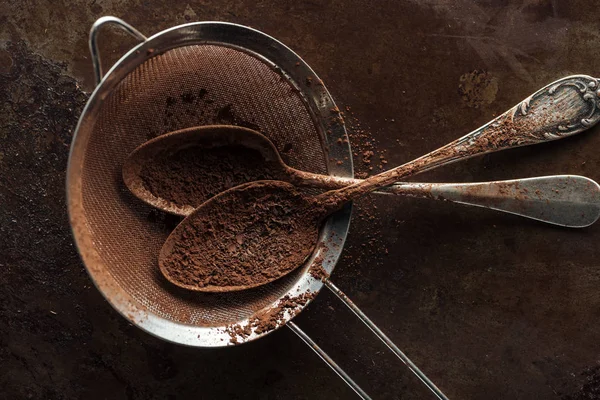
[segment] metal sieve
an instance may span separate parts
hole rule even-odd
[[[319,240],[329,250],[322,255],[321,245],[303,267],[280,280],[257,289],[221,294],[192,293],[175,287],[162,276],[157,265],[157,256],[164,241],[178,220],[160,213],[131,195],[121,179],[121,168],[125,159],[137,146],[161,134],[192,126],[222,124],[245,126],[260,131],[272,141],[291,167],[311,172],[353,177],[352,157],[343,122],[328,91],[310,67],[290,49],[270,36],[250,28],[230,23],[214,22],[191,23],[171,28],[147,38],[125,22],[113,17],[103,17],[94,24],[90,33],[90,46],[97,84],[81,116],[73,138],[67,174],[68,211],[76,244],[92,280],[111,305],[134,325],[164,340],[191,346],[216,347],[229,345],[230,336],[225,329],[234,324],[246,325],[252,316],[276,307],[281,298],[320,290],[324,283],[312,277],[308,271],[318,257],[327,273],[331,273],[340,255],[350,222],[351,205],[329,217]],[[103,77],[97,47],[98,29],[106,23],[115,24],[143,41],[124,55]],[[254,340],[286,324],[306,342],[363,398],[369,397],[290,320],[294,315],[287,313],[277,328],[259,334],[253,333],[240,341]],[[331,289],[434,391],[439,391],[381,331],[328,280],[324,282]]]

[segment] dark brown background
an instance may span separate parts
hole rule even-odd
[[[353,393],[288,330],[283,329],[255,343],[221,350],[192,349],[165,343],[138,330],[116,314],[92,286],[71,242],[64,202],[64,176],[71,133],[93,83],[87,44],[87,33],[94,20],[103,15],[120,16],[148,35],[187,21],[220,20],[250,25],[278,38],[304,57],[324,81],[341,107],[350,107],[349,129],[365,128],[375,140],[376,155],[385,153],[390,166],[410,160],[477,127],[551,81],[574,72],[600,76],[598,1],[509,0],[305,1],[109,1],[96,0],[4,1],[0,8],[0,397],[46,399],[353,399]],[[489,211],[426,201],[373,196],[360,201],[344,257],[333,274],[334,281],[453,399],[600,399],[600,298],[599,225],[580,230],[565,230]],[[432,397],[398,360],[394,359],[329,293],[322,293],[297,320],[375,399],[427,399]],[[562,142],[480,157],[419,178],[441,181],[476,181],[572,172],[600,180],[599,128]],[[101,41],[107,65],[133,44],[131,39],[106,28]]]

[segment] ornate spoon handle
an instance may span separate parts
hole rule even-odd
[[[600,95],[598,79],[585,75],[575,75],[560,79],[541,89],[492,121],[440,149],[436,153],[445,148],[458,147],[456,157],[447,159],[444,164],[449,163],[466,156],[483,154],[500,150],[551,141],[574,135],[585,130],[594,125],[600,120],[598,101]]]

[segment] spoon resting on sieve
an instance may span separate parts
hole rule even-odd
[[[152,206],[177,215],[186,216],[206,200],[232,187],[254,180],[278,180],[288,182],[299,187],[313,187],[331,190],[344,187],[362,180],[315,174],[291,168],[283,161],[274,145],[267,137],[251,129],[235,126],[219,125],[194,127],[168,133],[144,143],[131,153],[124,164],[122,171],[124,182],[134,195]],[[583,227],[593,224],[600,215],[600,185],[586,177],[567,175],[556,175],[543,177],[479,183],[398,183],[378,190],[384,193],[448,201],[493,209],[567,227]]]
[[[317,242],[320,225],[328,216],[341,208],[344,204],[365,194],[389,185],[409,176],[446,164],[484,154],[516,147],[550,141],[574,135],[597,123],[600,117],[598,110],[598,80],[582,75],[564,78],[542,89],[488,124],[486,129],[475,131],[413,161],[346,187],[314,196],[301,195],[292,184],[278,181],[253,182],[230,189],[205,202],[181,222],[166,240],[159,254],[159,267],[167,279],[176,285],[192,290],[208,292],[220,292],[240,290],[266,284],[287,274],[301,265],[312,253]]]

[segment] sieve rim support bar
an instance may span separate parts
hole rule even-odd
[[[293,321],[289,321],[286,325],[288,327],[305,343],[334,371],[362,400],[371,400],[371,397],[367,395],[353,379],[322,349],[303,331],[293,322]]]
[[[323,281],[326,287],[336,295],[361,321],[409,368],[428,388],[439,400],[449,400],[447,396],[404,354],[358,307],[335,285],[328,279],[324,279]]]
[[[98,35],[101,27],[108,24],[113,24],[128,33],[133,37],[141,41],[146,41],[148,38],[131,25],[119,18],[112,16],[103,16],[95,21],[90,30],[88,43],[92,61],[94,71],[95,83],[96,86],[102,81],[103,73],[99,51],[98,46]]]

